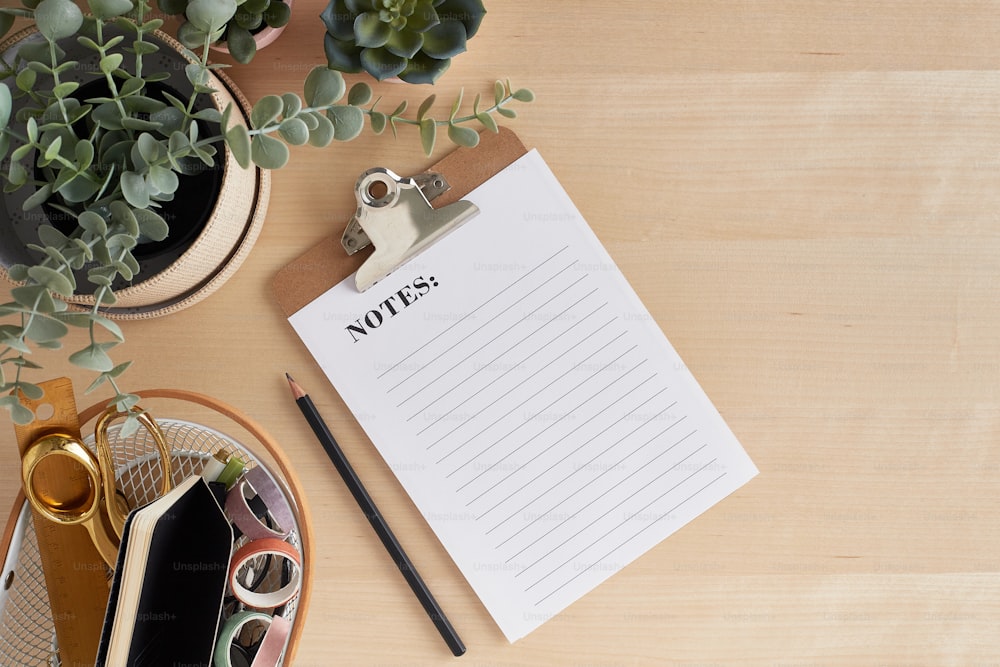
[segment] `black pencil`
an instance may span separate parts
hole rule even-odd
[[[417,571],[368,493],[306,392],[286,372],[286,377],[299,408],[375,531],[437,629],[454,655],[461,656],[467,649]]]

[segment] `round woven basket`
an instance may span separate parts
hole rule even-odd
[[[119,319],[144,319],[167,314],[190,306],[216,291],[242,264],[259,234],[266,212],[270,187],[269,173],[256,167],[242,169],[229,149],[224,149],[215,156],[223,171],[222,185],[208,219],[201,232],[186,248],[163,257],[140,259],[139,281],[116,290],[117,302],[103,312],[109,316]],[[27,187],[5,196],[7,210],[0,213],[9,219],[9,228],[0,229],[0,275],[7,277],[5,266],[26,260],[16,249],[24,244],[38,242],[32,231],[39,221],[20,210],[20,205],[31,193]],[[184,69],[190,62],[178,42],[164,33],[158,31],[155,35],[161,46],[160,51],[145,58],[147,68],[170,73],[165,85],[180,91],[189,86]],[[229,105],[233,105],[232,121],[248,125],[251,106],[233,82],[219,70],[215,70],[208,85],[218,92],[200,97],[202,108],[213,107],[221,112]],[[80,46],[80,53],[71,54],[80,63],[78,67],[61,75],[64,81],[89,82],[88,73],[97,70],[99,55]],[[9,56],[22,44],[43,38],[33,26],[13,35],[0,44],[0,52]],[[93,297],[81,295],[67,300],[73,303],[90,307],[93,303]]]
[[[297,596],[284,606],[282,613],[291,623],[291,631],[281,664],[292,665],[305,620],[312,584],[313,543],[310,514],[297,477],[278,444],[258,423],[234,408],[214,398],[188,391],[161,389],[137,392],[143,399],[143,407],[156,405],[154,415],[173,414],[182,406],[185,419],[156,417],[171,448],[175,484],[188,475],[199,473],[214,451],[223,448],[249,461],[249,467],[263,467],[284,493],[293,509],[296,524],[287,540],[301,552],[301,587]],[[3,567],[0,583],[0,667],[58,666],[54,627],[30,511],[22,496],[16,500],[0,544],[0,563]],[[144,428],[129,438],[120,438],[116,428],[109,429],[119,490],[123,492],[131,507],[137,507],[154,499],[161,471],[155,447]],[[80,422],[83,426],[105,410],[103,402],[80,412]],[[241,438],[226,435],[234,425],[240,428]],[[265,579],[263,586],[278,585]],[[234,544],[234,550],[242,545],[242,539]]]

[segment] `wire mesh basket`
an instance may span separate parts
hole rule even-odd
[[[267,456],[249,448],[241,441],[210,425],[182,419],[156,418],[171,449],[172,478],[175,485],[190,475],[199,474],[215,452],[222,450],[240,456],[247,464],[247,468],[261,467],[283,492],[293,510],[295,523],[287,540],[301,553],[301,587],[297,596],[277,610],[291,623],[290,637],[284,653],[283,664],[291,664],[304,621],[311,584],[311,530],[308,512],[295,475],[277,444],[258,424],[233,408],[211,397],[181,390],[151,390],[137,393],[144,399],[166,399],[204,407],[238,425],[261,444]],[[21,495],[14,505],[0,544],[0,561],[3,565],[0,587],[0,667],[59,667],[54,627],[31,511]],[[120,426],[112,426],[108,433],[113,452],[118,490],[124,494],[130,508],[138,508],[155,499],[163,476],[163,468],[151,435],[145,428],[128,437],[120,437]],[[259,560],[248,565],[260,575],[255,583],[265,591],[281,587],[282,570]],[[90,407],[80,414],[80,423],[85,424],[103,410],[103,405]],[[248,540],[242,536],[233,545],[234,552]],[[262,632],[260,627],[249,627],[246,632]],[[93,436],[84,443],[93,450]],[[229,605],[223,615],[238,611]]]

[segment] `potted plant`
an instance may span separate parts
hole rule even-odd
[[[465,51],[467,41],[475,35],[486,12],[481,0],[330,0],[321,17],[327,29],[324,45],[329,66],[339,71],[352,73],[364,70],[379,81],[396,77],[407,83],[433,83],[449,68],[452,58]]]
[[[20,402],[20,396],[37,397],[41,389],[24,378],[24,371],[41,367],[31,359],[36,349],[59,348],[70,327],[81,327],[89,332],[89,343],[68,355],[69,362],[97,374],[89,390],[107,383],[115,393],[109,403],[125,413],[138,399],[120,389],[118,379],[131,362],[112,362],[111,351],[125,339],[122,329],[106,310],[116,302],[119,284],[139,281],[138,249],[146,242],[164,241],[174,232],[164,211],[184,181],[228,158],[242,168],[278,169],[289,160],[288,144],[321,146],[358,137],[368,118],[376,132],[402,124],[418,125],[425,150],[431,151],[438,126],[447,126],[450,139],[466,145],[475,144],[479,135],[466,124],[476,122],[495,128],[492,112],[514,113],[506,106],[513,100],[530,101],[532,93],[498,83],[495,104],[480,111],[478,97],[472,114],[459,117],[460,95],[448,120],[433,120],[426,101],[415,119],[404,116],[405,102],[389,115],[366,107],[372,89],[359,83],[348,92],[341,73],[319,66],[304,80],[303,94],[268,95],[255,102],[245,123],[231,102],[221,109],[198,104],[223,88],[215,74],[221,66],[208,63],[209,48],[236,13],[236,0],[189,0],[187,18],[204,37],[199,54],[177,45],[188,64],[182,70],[188,87],[182,91],[154,90],[167,76],[147,57],[166,47],[158,19],[146,19],[150,9],[146,0],[87,0],[92,15],[85,17],[73,0],[24,0],[23,9],[0,8],[0,38],[9,31],[16,16],[33,19],[35,27],[18,36],[15,57],[0,64],[0,159],[9,159],[4,179],[7,193],[28,192],[20,207],[25,211],[48,210],[34,218],[37,241],[29,246],[31,260],[0,268],[0,272],[15,282],[11,302],[0,305],[0,394],[0,402],[17,422],[31,421],[32,415]],[[67,57],[68,47],[78,43],[96,54],[96,65],[84,71],[104,85],[102,92],[83,92],[80,83],[67,80],[82,64]],[[20,43],[36,31],[36,40]],[[126,429],[138,427],[126,420]]]
[[[237,0],[237,12],[227,23],[221,35],[212,45],[213,49],[230,54],[240,63],[250,63],[259,48],[263,48],[273,42],[281,33],[291,17],[292,0]],[[165,14],[182,15],[186,18],[177,28],[177,39],[189,48],[196,49],[203,44],[205,34],[186,16],[190,0],[158,0],[159,7]]]

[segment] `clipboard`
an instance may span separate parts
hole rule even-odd
[[[286,317],[290,317],[326,291],[359,269],[370,253],[347,254],[341,244],[341,231],[329,236],[284,267],[274,276],[272,286],[276,300]],[[474,148],[458,148],[430,167],[428,171],[441,173],[451,185],[450,189],[434,199],[431,205],[436,209],[455,203],[526,153],[527,149],[514,132],[501,126],[498,133],[485,131],[480,134],[480,144]]]

